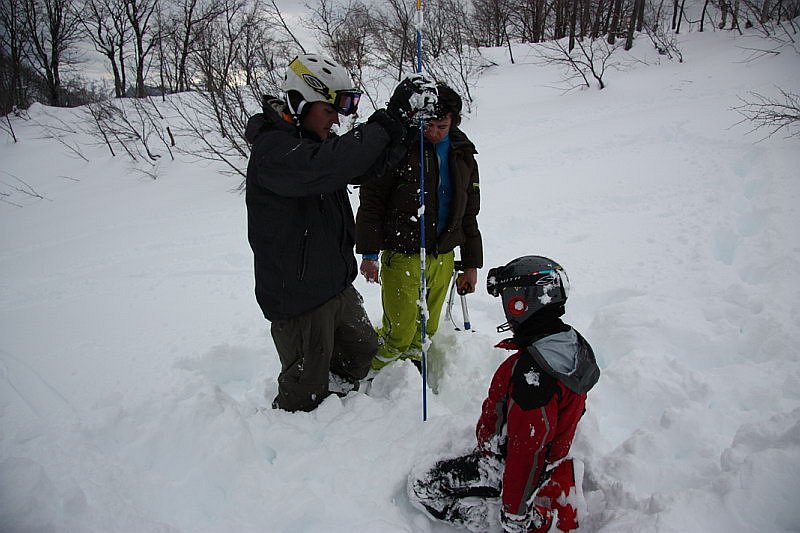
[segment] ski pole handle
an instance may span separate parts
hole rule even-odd
[[[470,319],[466,299],[466,295],[462,293],[461,298],[461,302],[462,312],[464,323],[464,330],[471,330],[471,326]]]

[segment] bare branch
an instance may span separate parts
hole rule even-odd
[[[778,87],[781,97],[768,97],[755,92],[748,93],[749,97],[744,98],[740,97],[742,105],[731,108],[744,117],[736,125],[746,122],[754,124],[749,133],[763,129],[768,131],[766,139],[783,130],[788,132],[787,138],[800,137],[800,93],[789,92]]]
[[[10,184],[4,181],[0,182],[12,189],[24,195],[34,198],[51,201],[53,201],[37,191],[28,183],[12,173],[5,171],[0,171],[10,177],[11,177],[23,185],[22,186]],[[10,196],[7,193],[6,196]]]
[[[5,118],[6,124],[0,123],[0,130],[4,131],[10,135],[15,143],[19,142],[18,141],[12,123],[11,123],[9,115],[7,115],[3,118]]]

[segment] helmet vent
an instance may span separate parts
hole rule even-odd
[[[323,72],[328,73],[326,74],[332,75],[332,72],[327,68],[322,68]]]

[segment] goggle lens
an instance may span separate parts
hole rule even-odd
[[[564,292],[564,296],[568,297],[570,289],[570,283],[567,275],[565,271],[561,269],[551,269],[534,272],[508,280],[503,280],[504,267],[497,267],[489,270],[487,277],[487,292],[491,295],[496,297],[500,295],[502,289],[509,287],[519,287],[535,285],[546,285],[554,283],[561,286]]]
[[[347,91],[337,91],[335,100],[333,104],[339,113],[345,116],[348,116],[356,113],[362,92],[349,90]]]

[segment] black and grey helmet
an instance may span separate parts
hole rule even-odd
[[[541,310],[559,307],[565,305],[569,291],[569,279],[561,265],[546,257],[529,255],[514,259],[506,265],[490,269],[487,278],[487,290],[493,297],[502,296],[503,307],[507,322],[498,327],[498,331],[503,331],[516,327]]]

